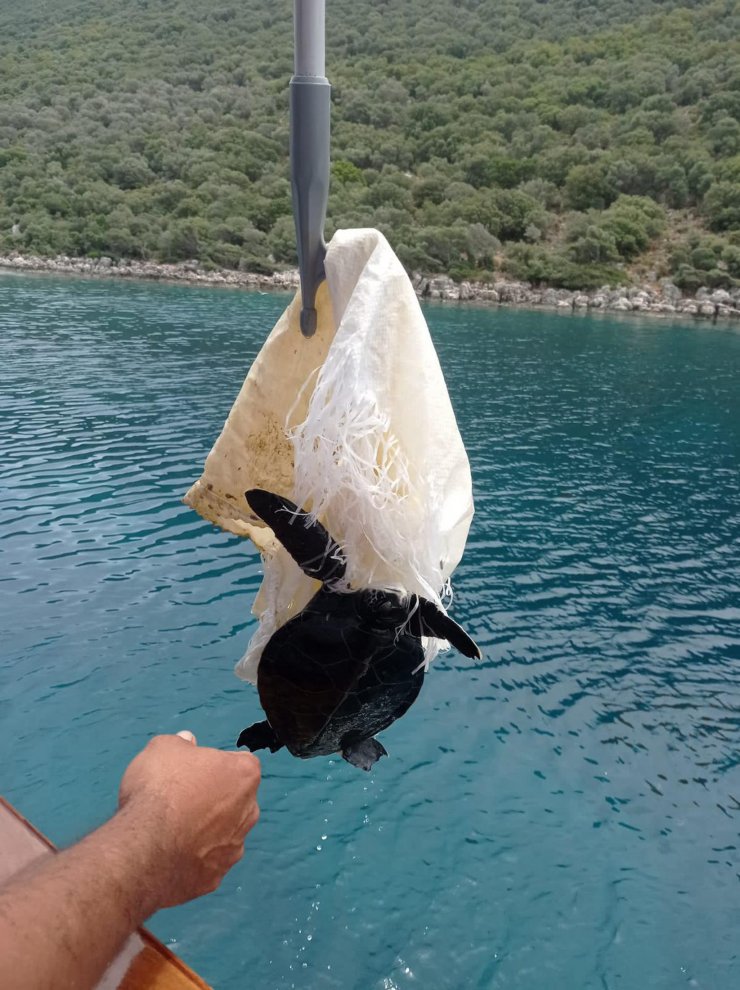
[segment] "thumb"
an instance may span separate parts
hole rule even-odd
[[[188,742],[192,743],[193,745],[197,745],[197,741],[195,735],[191,731],[187,730],[180,730],[176,735],[181,738]]]

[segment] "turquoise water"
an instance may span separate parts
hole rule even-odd
[[[451,653],[437,662],[414,709],[382,737],[391,755],[369,776],[334,760],[297,761],[284,753],[264,757],[263,815],[244,859],[214,896],[154,918],[152,929],[218,988],[261,988],[602,990],[693,987],[721,990],[740,984],[740,542],[740,334],[737,329],[501,311],[429,308],[428,316],[473,466],[478,511],[457,586],[454,614],[476,637],[486,657],[478,667]],[[59,844],[73,840],[112,812],[120,772],[151,733],[191,728],[203,743],[225,747],[259,713],[255,693],[231,674],[252,630],[250,606],[259,581],[259,562],[242,542],[214,530],[179,503],[220,428],[244,374],[286,298],[190,288],[7,276],[0,277],[1,557],[0,790]]]

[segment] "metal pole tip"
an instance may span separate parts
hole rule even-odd
[[[314,335],[317,328],[317,311],[313,308],[302,308],[300,316],[300,326],[302,334],[306,337],[310,337]]]

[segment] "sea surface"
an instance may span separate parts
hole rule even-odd
[[[262,818],[243,859],[213,896],[153,918],[152,930],[219,990],[399,990],[676,990],[681,987],[726,990],[740,986],[740,336],[734,327],[484,309],[429,307],[426,312],[472,464],[477,511],[464,561],[456,574],[454,615],[478,639],[485,657],[478,665],[450,652],[437,660],[414,709],[382,736],[390,755],[368,775],[334,758],[299,761],[284,752],[263,757]],[[0,791],[59,845],[73,841],[113,812],[118,781],[127,763],[153,733],[192,729],[203,744],[230,748],[239,730],[260,716],[256,692],[232,674],[255,625],[249,611],[260,580],[260,562],[247,544],[213,529],[180,502],[199,472],[253,358],[288,297],[188,287],[2,275],[0,290]]]

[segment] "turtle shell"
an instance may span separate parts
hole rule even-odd
[[[263,652],[258,673],[258,688],[261,704],[275,733],[293,755],[305,758],[338,752],[352,743],[372,737],[404,714],[417,698],[424,679],[424,653],[420,639],[404,628],[409,612],[394,593],[369,590],[341,593],[323,586],[300,613],[274,633]]]
[[[352,764],[367,770],[386,750],[373,737],[405,713],[418,696],[424,677],[423,637],[446,638],[466,656],[480,658],[480,650],[463,629],[433,602],[414,594],[402,598],[396,591],[379,589],[347,590],[345,553],[321,524],[289,499],[259,488],[244,493],[252,510],[272,531],[306,574],[323,582],[320,590],[299,614],[274,633],[261,654],[257,682],[260,700],[269,721],[256,723],[242,731],[236,745],[275,752],[285,745],[293,755],[305,758],[339,752]]]

